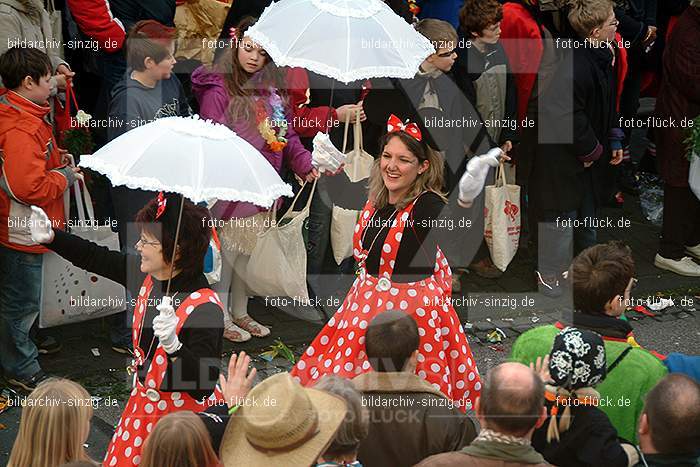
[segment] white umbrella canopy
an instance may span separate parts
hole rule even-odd
[[[413,78],[423,60],[436,51],[431,43],[380,0],[281,0],[266,8],[257,22],[246,31],[246,35],[265,49],[278,66],[301,67],[344,83],[378,77]]]
[[[245,201],[267,208],[281,196],[293,196],[291,187],[282,181],[279,175],[260,152],[225,126],[207,121],[195,116],[190,118],[180,117],[161,118],[131,130],[110,142],[92,155],[83,155],[79,165],[106,175],[114,186],[124,185],[130,188],[179,193],[196,203],[213,199],[232,201]]]

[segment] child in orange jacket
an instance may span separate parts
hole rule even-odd
[[[13,47],[0,57],[0,76],[7,89],[0,90],[0,156],[2,171],[0,175],[0,275],[3,279],[0,283],[0,345],[1,363],[9,383],[30,392],[45,377],[37,360],[38,349],[29,336],[29,330],[39,313],[41,292],[43,254],[47,249],[31,240],[29,225],[30,205],[40,206],[46,212],[55,228],[64,228],[65,220],[63,194],[80,176],[77,168],[69,166],[67,154],[58,148],[48,116],[50,110],[47,100],[50,94],[51,62],[46,54],[34,48]]]

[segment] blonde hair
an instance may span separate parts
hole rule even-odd
[[[213,467],[220,464],[211,444],[211,439],[202,420],[196,415],[188,410],[169,414],[158,421],[153,431],[145,441],[140,467]]]
[[[384,148],[392,138],[399,138],[414,156],[418,158],[419,164],[426,160],[430,163],[428,169],[418,176],[402,200],[398,201],[395,205],[396,210],[401,210],[419,195],[427,190],[436,193],[446,202],[446,199],[442,191],[444,180],[444,162],[441,156],[426,144],[417,140],[405,132],[400,131],[385,134],[380,140],[380,151],[379,156],[374,162],[369,179],[369,198],[376,209],[381,209],[388,204],[389,193],[384,183],[381,172],[381,161]]]
[[[568,20],[572,27],[580,37],[584,39],[589,37],[594,29],[602,27],[613,10],[613,4],[611,0],[573,0],[570,4],[570,10],[568,14]]]
[[[27,398],[21,417],[19,431],[9,458],[8,467],[56,467],[64,463],[80,460],[91,462],[83,447],[90,425],[93,409],[89,393],[77,383],[66,379],[51,378],[38,385]]]
[[[348,408],[344,420],[338,428],[332,441],[323,454],[323,458],[328,461],[345,455],[357,453],[360,443],[367,437],[369,430],[369,414],[367,409],[363,404],[362,395],[350,380],[333,375],[321,378],[314,388],[337,396],[345,400]]]
[[[458,36],[454,27],[448,22],[441,20],[428,18],[421,20],[414,26],[417,32],[418,32],[429,40],[435,48],[436,52],[440,49],[453,48],[457,47]],[[452,47],[448,47],[450,43],[453,43]]]

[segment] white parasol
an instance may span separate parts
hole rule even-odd
[[[114,186],[124,185],[130,188],[178,193],[182,195],[175,240],[177,246],[185,196],[196,203],[213,199],[248,202],[264,207],[269,207],[281,196],[292,196],[291,187],[283,182],[276,171],[258,150],[225,126],[195,117],[179,117],[162,118],[130,130],[109,143],[92,155],[83,155],[79,165],[94,170],[107,176]],[[174,265],[175,247],[170,268]],[[166,296],[171,285],[169,279]]]
[[[246,35],[265,49],[277,66],[301,67],[345,83],[377,77],[413,78],[423,60],[436,51],[431,43],[380,0],[282,0],[267,7],[257,22],[246,31]]]

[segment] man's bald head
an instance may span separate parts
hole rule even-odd
[[[655,450],[662,454],[693,453],[700,445],[700,384],[685,375],[679,374],[670,374],[661,380],[647,395],[643,412],[646,416],[650,432],[651,441]]]
[[[480,403],[480,415],[485,418],[489,426],[502,433],[522,437],[535,427],[542,414],[542,409],[544,405],[544,386],[538,375],[531,368],[519,363],[509,362],[498,365],[488,372],[484,382]]]

